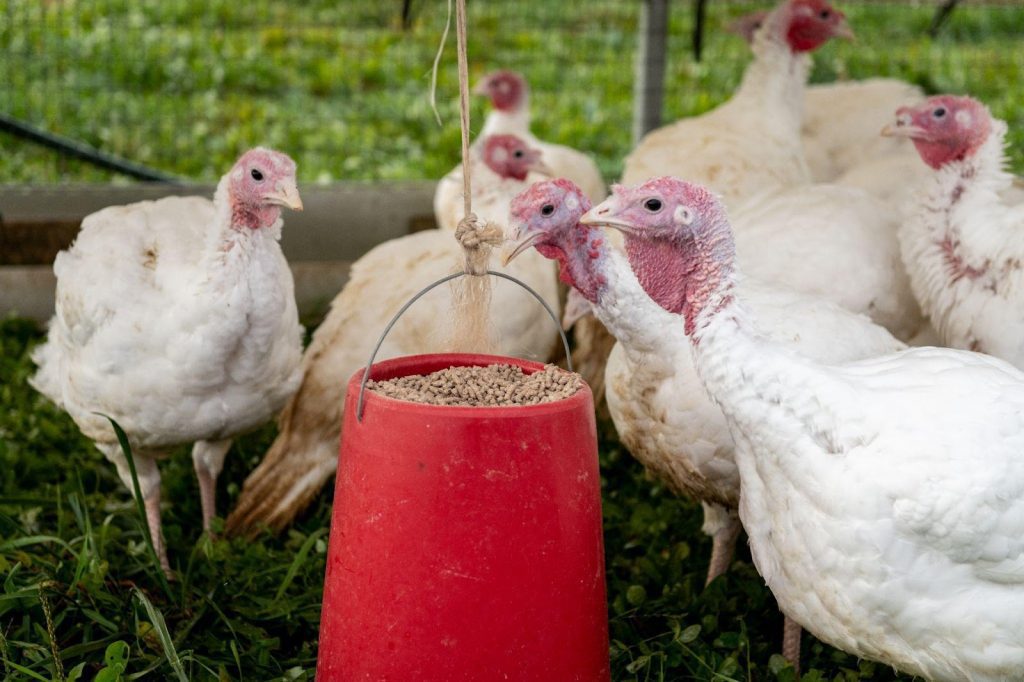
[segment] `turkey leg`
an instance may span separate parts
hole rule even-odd
[[[705,521],[703,530],[712,537],[713,547],[705,585],[709,584],[728,569],[733,556],[737,539],[741,529],[741,524],[737,515],[721,506],[703,503]]]
[[[802,629],[800,624],[784,615],[784,627],[782,651],[783,655],[793,666],[798,679],[799,678],[800,668],[800,646]]]
[[[231,445],[231,439],[215,441],[197,441],[194,445],[192,453],[194,466],[200,488],[203,528],[205,532],[210,533],[211,522],[216,512],[215,500],[216,494],[216,481],[223,467],[225,456]]]
[[[161,492],[158,484],[144,498],[144,503],[148,525],[153,545],[163,571],[168,579],[174,579],[169,563],[166,547],[162,533],[162,525],[160,512]]]

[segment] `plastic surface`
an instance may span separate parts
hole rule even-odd
[[[519,407],[448,407],[408,403],[368,392],[362,423],[354,417],[361,370],[348,383],[342,442],[332,519],[319,646],[317,680],[414,680],[425,682],[448,680],[603,681],[610,680],[599,479],[593,402],[589,387],[553,404]],[[535,372],[543,365],[506,357],[454,354],[405,357],[374,364],[372,379],[428,373],[445,367],[510,363]]]

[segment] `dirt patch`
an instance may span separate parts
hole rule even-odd
[[[553,365],[548,365],[542,370],[527,375],[520,367],[504,364],[495,364],[487,366],[452,367],[426,375],[414,375],[388,380],[367,382],[367,388],[387,397],[413,402],[436,405],[465,406],[518,406],[533,405],[558,401],[574,394],[584,385],[579,375],[567,372]]]

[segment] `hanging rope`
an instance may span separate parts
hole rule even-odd
[[[483,275],[486,271],[491,248],[502,243],[504,236],[500,227],[487,224],[479,219],[472,211],[472,192],[471,188],[469,82],[467,50],[465,0],[456,0],[456,26],[460,106],[464,215],[457,226],[456,237],[465,250],[466,272],[472,275]]]
[[[456,0],[456,29],[459,85],[464,215],[457,225],[455,236],[464,250],[464,271],[471,276],[458,279],[453,286],[454,321],[452,334],[447,344],[449,349],[457,351],[495,352],[496,344],[490,323],[491,281],[486,275],[492,248],[504,242],[504,233],[501,227],[480,220],[472,211],[472,188],[471,181],[469,83],[467,48],[465,0]]]
[[[460,103],[460,116],[463,174],[464,194],[464,220],[472,215],[471,207],[471,184],[469,168],[469,133],[470,123],[468,69],[466,31],[465,0],[456,0],[456,17],[457,51]]]

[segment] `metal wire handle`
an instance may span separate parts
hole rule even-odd
[[[457,272],[436,281],[421,290],[400,308],[385,328],[378,340],[371,354],[362,376],[357,405],[357,421],[362,422],[364,403],[364,396],[366,385],[369,379],[370,369],[380,348],[389,332],[403,314],[418,300],[427,293],[442,284],[470,274],[466,272]],[[568,371],[573,372],[569,343],[558,317],[545,300],[532,288],[524,282],[514,277],[504,273],[487,269],[486,273],[513,282],[531,294],[543,307],[555,324],[561,338],[565,352]]]

